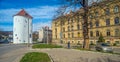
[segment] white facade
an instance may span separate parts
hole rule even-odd
[[[52,31],[46,28],[43,28],[39,30],[39,41],[45,43],[50,43],[52,40]]]
[[[25,43],[32,43],[32,18],[27,17],[19,15],[15,15],[13,18],[14,22],[13,29],[13,42],[14,44]]]

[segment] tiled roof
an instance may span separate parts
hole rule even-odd
[[[22,10],[15,15],[16,16],[17,15],[24,16],[30,18],[34,18],[32,16],[27,13],[23,8]]]

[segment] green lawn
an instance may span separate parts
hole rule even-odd
[[[26,53],[25,56],[24,55],[20,61],[21,62],[51,62],[50,58],[49,57],[46,53],[36,52],[28,52],[30,53]]]
[[[50,44],[35,44],[31,47],[34,48],[62,48],[62,46]]]

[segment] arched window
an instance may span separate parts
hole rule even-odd
[[[119,11],[119,6],[116,5],[114,8],[114,13],[120,12]]]
[[[115,29],[115,36],[120,36],[120,30],[119,29]]]
[[[96,36],[99,36],[99,31],[96,31]]]
[[[106,36],[110,36],[111,35],[110,30],[107,30],[106,34],[108,35]]]
[[[115,25],[120,23],[119,21],[119,17],[116,17],[114,20]]]
[[[99,21],[96,21],[96,27],[99,27]]]
[[[109,26],[110,24],[110,19],[106,19],[106,26]]]

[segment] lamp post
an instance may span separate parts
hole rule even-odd
[[[29,43],[29,18],[28,21],[28,48],[30,46]]]

